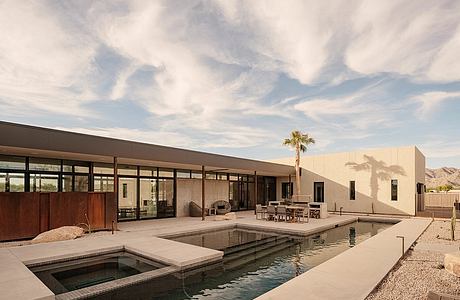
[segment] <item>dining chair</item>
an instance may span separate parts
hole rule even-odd
[[[273,219],[274,221],[277,216],[276,207],[271,205],[270,204],[267,208],[267,217],[266,219],[268,220]]]
[[[280,218],[283,219],[285,220],[283,221],[287,221],[287,210],[286,206],[280,206],[280,204],[277,208],[277,220],[278,222]]]
[[[259,219],[259,215],[260,215],[260,219],[264,220],[266,218],[265,214],[266,216],[266,211],[262,206],[261,204],[256,204],[256,219]]]

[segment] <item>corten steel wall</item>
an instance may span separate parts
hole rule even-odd
[[[416,184],[425,182],[423,171],[425,167],[425,156],[414,146],[404,147],[375,149],[341,153],[309,156],[305,154],[301,159],[302,174],[301,179],[301,194],[313,196],[314,182],[324,182],[324,196],[329,211],[338,210],[342,207],[344,212],[374,213],[381,214],[415,215]],[[391,201],[391,179],[398,179],[398,201]],[[350,200],[349,191],[350,181],[355,181],[355,200]],[[278,198],[281,199],[281,182],[288,182],[288,177],[278,177]],[[280,163],[293,165],[293,157],[275,160]],[[293,176],[294,192],[296,191],[296,185],[295,176]]]
[[[115,193],[84,192],[48,193],[31,192],[29,193],[0,193],[0,241],[32,238],[42,232],[62,226],[69,225],[76,225],[80,223],[87,223],[85,213],[88,217],[92,230],[110,229],[112,226],[112,220],[117,221]]]

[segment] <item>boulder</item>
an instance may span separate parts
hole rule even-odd
[[[460,251],[456,251],[458,252],[449,253],[445,254],[444,261],[444,266],[446,270],[450,273],[455,276],[460,277]]]
[[[31,242],[32,244],[49,242],[67,240],[76,239],[74,238],[80,237],[84,234],[84,230],[80,227],[76,226],[64,226],[44,232],[35,237]]]
[[[237,218],[235,212],[229,212],[231,213],[227,213],[224,215],[218,215],[214,216],[214,221],[218,221],[231,220],[236,220]]]
[[[237,219],[236,214],[235,212],[229,212],[231,213],[227,213],[224,215],[226,220],[235,220]]]

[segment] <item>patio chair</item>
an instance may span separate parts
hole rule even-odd
[[[275,220],[276,216],[276,207],[271,205],[270,204],[267,208],[267,218],[265,219],[269,220],[271,219]]]
[[[260,215],[260,219],[264,219],[266,218],[265,214],[266,216],[266,209],[261,206],[263,205],[259,204],[256,204],[256,219],[259,219],[259,215]]]
[[[299,223],[302,218],[302,222],[305,222],[305,218],[308,217],[308,207],[303,207],[305,208],[301,210],[297,210],[296,212],[296,216],[295,216],[298,222],[299,220]]]
[[[280,204],[277,208],[277,221],[281,220],[280,219],[280,218],[285,220],[283,221],[287,221],[287,217],[288,218],[286,206],[281,206]]]

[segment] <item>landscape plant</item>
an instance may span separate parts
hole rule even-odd
[[[454,241],[455,241],[455,235],[456,219],[456,209],[455,204],[452,209],[451,226],[451,240]]]
[[[307,151],[309,145],[315,144],[315,140],[306,133],[302,133],[301,131],[295,130],[291,132],[290,138],[286,138],[283,143],[283,145],[291,147],[295,150],[295,158],[296,180],[296,192],[297,196],[301,194],[300,183],[300,154]]]

